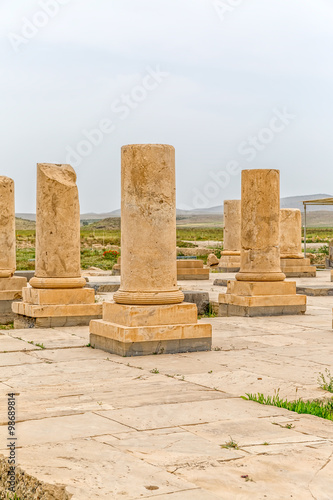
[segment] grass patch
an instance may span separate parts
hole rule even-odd
[[[0,330],[10,330],[14,329],[14,323],[13,322],[6,325],[0,325]]]
[[[35,249],[33,248],[18,248],[16,254],[17,270],[34,270],[35,268]]]
[[[238,450],[239,448],[238,444],[230,437],[230,441],[227,442],[223,445],[221,445],[221,448],[226,449],[234,449]]]
[[[326,373],[320,373],[318,378],[317,381],[319,385],[320,388],[329,392],[333,393],[333,377],[328,369],[326,367],[325,372]]]
[[[247,392],[246,396],[242,396],[242,399],[256,402],[260,404],[278,407],[287,409],[287,410],[295,412],[299,414],[308,414],[329,420],[333,420],[333,399],[321,401],[322,400],[305,401],[301,399],[297,399],[296,401],[289,401],[286,399],[281,399],[278,393],[273,396],[266,396],[262,393],[254,394],[248,394]]]

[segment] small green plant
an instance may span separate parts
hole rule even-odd
[[[239,448],[237,442],[234,441],[230,435],[230,441],[227,442],[223,445],[221,445],[221,448],[226,449],[234,449],[238,450]]]
[[[318,253],[324,254],[328,256],[329,254],[329,247],[328,245],[324,245],[318,248]]]
[[[157,368],[153,368],[155,369],[150,370],[150,373],[157,374],[159,374],[159,370]]]
[[[325,372],[325,374],[321,372],[320,373],[318,378],[317,381],[319,385],[322,389],[327,391],[333,393],[333,377],[328,369],[326,367]]]
[[[10,323],[6,325],[0,325],[0,330],[9,330],[14,329],[14,323]]]
[[[254,394],[246,394],[246,396],[242,396],[242,399],[257,402],[260,404],[278,407],[287,409],[287,410],[295,412],[299,414],[309,414],[333,421],[333,398],[324,401],[320,400],[306,401],[299,399],[292,401],[284,400],[279,397],[279,390],[274,396],[266,396],[262,393]]]
[[[16,493],[14,493],[14,497],[11,493],[7,492],[7,499],[10,500],[20,500],[20,498],[18,497]]]
[[[43,343],[35,343],[36,346],[42,348],[40,349],[45,349],[45,347]]]
[[[270,443],[265,441],[263,444],[263,446],[269,446],[270,444]]]
[[[211,303],[209,303],[206,310],[205,314],[201,315],[199,315],[199,319],[206,318],[213,318],[217,316],[216,312],[213,309],[213,307]]]

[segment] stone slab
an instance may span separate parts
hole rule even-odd
[[[219,317],[238,316],[245,317],[268,316],[293,315],[305,314],[306,310],[306,305],[287,305],[273,306],[275,305],[251,306],[230,304],[224,303],[219,302],[218,315]]]
[[[94,290],[86,288],[76,289],[36,289],[31,287],[27,287],[22,290],[23,298],[23,302],[33,305],[47,306],[50,305],[54,306],[63,305],[82,305],[80,304],[88,305],[95,304],[95,294]]]
[[[236,273],[240,271],[240,267],[224,267],[218,266],[217,268],[218,272],[223,273]]]
[[[193,352],[204,351],[211,351],[212,340],[211,337],[184,339],[137,342],[122,342],[109,338],[91,333],[90,338],[90,342],[93,347],[114,354],[125,357],[154,355],[159,354],[169,354]]]
[[[103,320],[115,324],[130,327],[159,326],[160,325],[174,325],[196,323],[197,319],[197,307],[193,304],[184,302],[180,304],[160,305],[143,306],[118,304],[114,302],[104,302],[103,307]]]
[[[202,260],[198,260],[194,259],[193,260],[189,259],[177,259],[177,272],[178,274],[180,270],[187,269],[202,269],[204,264]]]
[[[213,283],[214,286],[218,286],[227,287],[228,283],[229,280],[227,279],[215,279]]]
[[[225,304],[234,305],[244,307],[276,307],[299,306],[306,307],[306,295],[269,295],[247,296],[238,295],[226,293],[227,294],[219,294],[219,304]]]
[[[209,271],[208,274],[177,274],[177,280],[180,281],[200,280],[209,280]]]
[[[0,300],[0,324],[3,325],[7,325],[13,322],[15,317],[15,315],[12,310],[12,305],[14,301],[12,300]],[[18,296],[17,298],[14,300],[18,300]],[[1,297],[1,293],[0,291],[0,295]]]
[[[333,286],[329,286],[325,287],[319,285],[317,286],[313,285],[315,286],[297,286],[297,293],[300,294],[304,294],[304,295],[317,297],[322,296],[320,297],[329,296],[333,296]]]
[[[102,314],[95,315],[69,316],[71,315],[63,316],[44,316],[36,317],[28,316],[20,314],[15,314],[14,319],[14,329],[47,328],[67,327],[84,326],[88,326],[92,320],[94,320],[97,318],[102,318]]]
[[[100,293],[113,293],[120,289],[120,283],[118,282],[113,281],[102,282],[104,283],[99,282],[89,281],[85,287],[94,289],[97,294]]]
[[[153,342],[196,339],[197,338],[211,338],[212,332],[211,325],[203,323],[158,325],[152,326],[139,326],[131,327],[115,324],[101,319],[91,321],[90,326],[90,333],[121,342],[131,344],[135,342]]]
[[[20,277],[14,276],[13,277],[5,278],[0,278],[0,291],[18,291],[20,290],[27,285],[27,281],[24,277]]]
[[[57,318],[62,317],[77,317],[81,316],[85,317],[90,316],[100,317],[102,314],[102,304],[95,303],[89,304],[45,305],[36,305],[23,302],[14,302],[12,306],[13,312],[19,315],[27,316],[33,318],[48,318],[53,317]],[[93,294],[94,290],[90,290]]]
[[[197,307],[197,311],[198,315],[203,315],[208,312],[209,304],[209,294],[208,292],[196,291],[188,291],[182,290],[184,294],[184,302],[188,303],[192,303],[196,305]]]

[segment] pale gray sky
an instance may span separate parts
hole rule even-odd
[[[281,196],[289,196],[318,193],[333,193],[333,150],[332,146],[333,86],[333,0],[95,0],[0,0],[1,60],[1,175],[11,176],[16,181],[16,208],[19,213],[35,211],[36,162],[72,163],[77,172],[82,212],[106,212],[120,207],[120,147],[130,143],[169,143],[176,147],[177,189],[177,204],[179,208],[220,205],[224,199],[240,197],[240,168],[277,168],[281,170]],[[104,132],[89,134],[100,126]]]

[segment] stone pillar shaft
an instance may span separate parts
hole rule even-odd
[[[121,287],[114,297],[115,302],[122,304],[136,304],[145,305],[182,303],[184,297],[177,285],[176,246],[176,216],[175,193],[175,151],[171,145],[131,145],[122,147],[122,194],[121,217],[121,252],[122,256],[121,281]]]
[[[2,176],[0,178],[0,250],[1,248],[0,257],[0,278],[7,278],[13,276],[16,268],[16,246],[15,223],[15,206],[14,181],[8,177]]]
[[[78,192],[76,184],[76,173],[70,165],[38,164],[37,169],[37,212],[36,235],[36,271],[35,276],[29,283],[35,288],[82,288],[85,284],[85,280],[81,277],[80,258],[80,210]]]
[[[241,200],[226,200],[224,203],[224,230],[223,255],[240,255],[241,243]]]
[[[302,249],[302,238],[301,240],[302,222],[301,211],[297,209],[281,209],[280,216],[280,246],[281,258],[290,258],[288,259],[297,258],[303,258]]]
[[[280,260],[280,176],[278,170],[255,169],[242,171],[242,213],[241,236],[241,270],[236,276],[237,281],[283,281],[285,276],[281,271]]]

